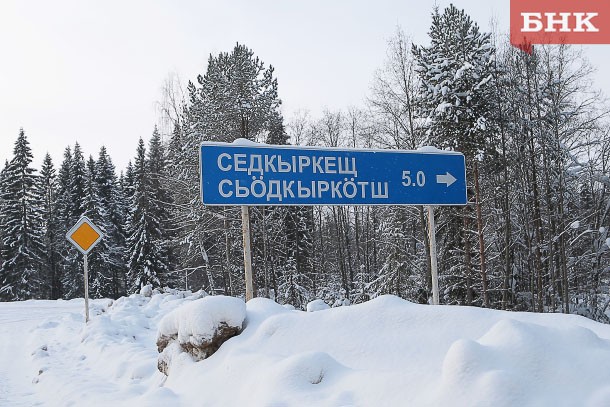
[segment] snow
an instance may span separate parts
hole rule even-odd
[[[606,247],[607,245],[610,249],[610,238],[607,238],[605,242],[606,243]]]
[[[447,102],[442,102],[436,107],[435,111],[441,113],[443,113],[448,109],[454,106],[452,105],[454,104]]]
[[[361,148],[337,147],[319,146],[305,146],[283,145],[273,145],[255,142],[244,138],[239,138],[230,143],[220,142],[203,142],[202,145],[220,145],[244,147],[264,147],[276,149],[303,150],[327,151],[331,152],[336,151],[353,151],[382,152],[395,152],[397,151],[392,149],[372,148],[363,149]],[[423,146],[415,150],[399,150],[402,151],[411,151],[441,154],[462,154],[459,152],[439,149],[433,146]],[[450,103],[447,103],[446,106],[439,107],[444,110],[445,109],[454,106]],[[424,124],[428,122],[427,118]]]
[[[308,303],[306,307],[307,312],[312,312],[321,311],[323,310],[330,309],[330,306],[320,299],[316,299]]]
[[[153,290],[152,285],[148,284],[150,285],[146,285],[141,288],[140,293],[143,296],[147,297],[151,297],[152,296]]]
[[[423,147],[419,147],[416,151],[422,153],[447,154],[461,154],[461,153],[449,150],[443,150],[433,146],[421,146]]]
[[[532,405],[557,406],[582,405],[592,407],[610,406],[610,327],[575,315],[516,313],[468,307],[416,305],[392,296],[383,296],[363,304],[327,309],[323,312],[294,311],[267,299],[256,298],[245,304],[240,299],[177,291],[161,293],[155,290],[150,297],[138,294],[116,300],[91,300],[91,321],[85,327],[82,300],[0,303],[0,405],[17,406],[45,405],[136,406],[221,406],[244,405],[320,406],[433,405],[462,406],[486,405],[501,406]],[[172,367],[168,378],[157,370],[156,334],[162,332],[206,333],[215,322],[222,319],[245,325],[244,332],[224,343],[215,354],[197,363],[174,344]]]
[[[444,151],[437,148],[438,147],[430,146],[423,146],[417,149],[418,152],[432,153],[436,153]]]
[[[574,229],[578,229],[580,227],[580,223],[579,221],[575,221],[570,224],[570,228]]]
[[[267,145],[263,143],[259,143],[243,138],[236,138],[232,143],[233,145],[244,146],[262,146]]]

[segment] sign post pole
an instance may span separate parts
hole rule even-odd
[[[88,276],[88,255],[84,254],[84,290],[85,312],[85,322],[87,323],[89,320],[89,309]]]
[[[83,255],[84,275],[84,291],[85,313],[85,322],[88,323],[89,319],[89,298],[88,275],[88,253],[103,239],[103,234],[100,229],[95,226],[87,217],[83,216],[68,232],[66,235],[67,240],[73,244]]]
[[[253,281],[252,274],[251,251],[250,230],[250,226],[249,207],[245,205],[241,205],[242,229],[243,237],[244,259],[245,276],[246,294],[246,302],[253,298]]]
[[[437,251],[435,233],[435,227],[434,210],[433,206],[427,206],[428,220],[428,231],[430,246],[431,274],[432,279],[432,283],[433,305],[439,305],[439,289],[438,280],[437,257]]]

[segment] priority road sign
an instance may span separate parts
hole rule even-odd
[[[81,253],[86,254],[90,252],[101,240],[103,238],[103,234],[97,226],[90,221],[87,217],[83,216],[67,233],[66,237]]]

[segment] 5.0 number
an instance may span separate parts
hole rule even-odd
[[[425,175],[423,171],[417,171],[415,179],[415,183],[413,183],[413,181],[411,177],[411,171],[405,170],[402,173],[402,181],[403,179],[402,185],[405,186],[409,186],[416,185],[422,188],[425,184]]]

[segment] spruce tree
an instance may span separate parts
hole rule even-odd
[[[116,175],[113,163],[105,147],[101,147],[96,165],[94,180],[97,197],[97,202],[104,217],[103,223],[105,230],[105,240],[107,241],[106,262],[105,266],[110,278],[110,286],[103,289],[103,295],[116,298],[124,293],[124,281],[126,270],[125,241],[126,199]]]
[[[72,214],[74,224],[85,212],[85,206],[86,184],[87,171],[83,153],[79,144],[75,143],[71,165],[70,173],[71,177],[70,182],[70,188],[71,198],[73,205],[74,212]]]
[[[144,143],[140,138],[137,150],[137,154],[133,170],[133,194],[131,200],[131,208],[128,238],[129,257],[128,264],[128,271],[129,291],[133,292],[148,284],[158,287],[168,270],[167,265],[167,259],[158,244],[162,237],[160,221],[156,216],[154,205],[156,198],[153,194],[151,186],[151,181]]]
[[[5,201],[7,196],[6,189],[6,178],[8,174],[9,164],[8,160],[6,160],[3,168],[0,172],[0,267],[4,260],[4,250],[3,245],[5,233],[4,226],[2,220],[2,216],[5,210]]]
[[[39,183],[38,187],[42,198],[42,202],[43,240],[44,251],[42,272],[45,277],[42,279],[46,288],[46,297],[53,299],[57,299],[61,297],[60,253],[62,244],[63,237],[60,233],[59,220],[57,209],[57,178],[55,169],[50,155],[47,152],[40,172]]]
[[[166,269],[170,269],[171,259],[174,257],[172,252],[170,243],[172,239],[170,220],[170,212],[169,208],[172,200],[170,192],[167,188],[167,183],[168,177],[167,173],[168,161],[167,155],[159,133],[157,127],[155,126],[149,145],[147,162],[149,181],[150,194],[153,200],[150,204],[151,210],[159,223],[159,229],[158,236],[155,243],[159,250],[162,258],[166,259]],[[171,286],[175,284],[173,280],[167,272],[161,278],[161,284]]]
[[[76,223],[85,212],[86,178],[86,167],[82,151],[79,144],[75,143],[72,155],[69,155],[69,150],[66,150],[64,157],[64,163],[68,166],[65,169],[63,163],[60,171],[60,192],[65,194],[62,204],[66,206],[62,210],[62,220],[65,229],[64,234]],[[70,244],[66,242],[63,252],[63,263],[62,284],[63,296],[68,299],[73,298],[84,296],[84,284],[82,254]],[[64,179],[66,175],[70,178]],[[65,180],[66,185],[62,185]]]
[[[63,160],[58,173],[57,182],[56,209],[58,225],[59,245],[59,259],[60,263],[59,268],[60,290],[62,298],[66,297],[65,290],[67,285],[71,285],[71,281],[64,278],[70,269],[69,254],[72,250],[71,244],[63,237],[72,226],[74,221],[75,205],[71,198],[72,160],[73,162],[71,147],[67,147],[64,151]]]
[[[111,297],[112,289],[112,276],[109,264],[109,249],[111,246],[107,237],[108,231],[108,213],[107,209],[100,201],[98,184],[96,183],[97,171],[95,160],[90,156],[86,164],[85,189],[85,194],[83,203],[84,215],[94,224],[100,229],[104,237],[88,255],[89,293],[90,297],[95,298]]]
[[[36,187],[37,179],[34,168],[30,166],[33,158],[30,147],[23,129],[21,129],[14,148],[14,155],[4,175],[4,206],[1,217],[1,224],[4,231],[3,242],[3,262],[0,268],[0,298],[6,300],[22,300],[36,297],[40,294],[41,288],[40,276],[43,258],[42,238],[41,199]]]

